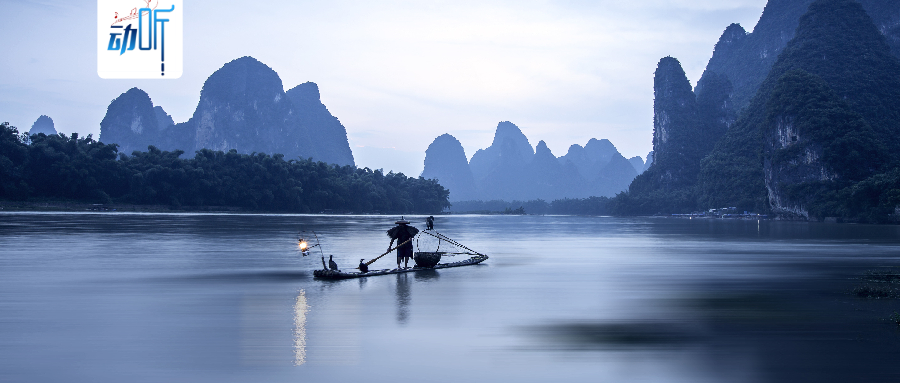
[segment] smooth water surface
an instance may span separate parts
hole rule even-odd
[[[780,222],[549,216],[438,216],[436,230],[491,257],[482,265],[333,282],[312,279],[312,271],[323,266],[318,249],[305,258],[298,252],[297,233],[318,234],[322,250],[346,270],[387,250],[386,231],[398,217],[281,215],[0,213],[0,382],[343,382],[348,381],[489,382],[682,382],[899,381],[900,330],[888,317],[900,307],[894,299],[865,300],[849,293],[865,270],[900,266],[900,227]],[[395,268],[392,253],[373,264],[372,268]],[[423,229],[424,217],[406,217]]]

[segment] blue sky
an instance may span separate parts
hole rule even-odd
[[[419,175],[426,147],[438,135],[449,132],[462,142],[468,156],[490,144],[497,122],[508,120],[518,125],[534,144],[543,139],[558,157],[573,143],[585,144],[590,138],[609,138],[627,158],[651,151],[653,88],[653,72],[660,57],[678,57],[694,85],[701,74],[723,29],[735,21],[751,31],[765,6],[765,0],[533,1],[227,1],[185,0],[184,75],[178,80],[106,80],[98,78],[96,64],[96,1],[0,0],[0,48],[0,118],[26,131],[41,113],[52,117],[59,132],[99,135],[99,125],[111,100],[135,85],[144,90],[178,122],[186,121],[196,107],[203,81],[223,64],[240,56],[251,55],[278,71],[286,89],[307,81],[318,82],[325,106],[344,123],[358,165]]]

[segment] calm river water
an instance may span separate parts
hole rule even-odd
[[[900,332],[889,316],[900,307],[895,299],[861,299],[850,293],[867,270],[900,267],[900,227],[781,222],[549,216],[438,216],[435,229],[490,257],[483,265],[336,282],[313,280],[312,271],[323,266],[319,252],[302,258],[296,242],[298,231],[317,232],[324,251],[346,270],[385,251],[394,216],[316,216],[286,215],[1,213],[0,218],[0,382],[546,382],[677,382],[900,381]],[[372,265],[373,269],[394,267],[391,254]],[[424,217],[406,217],[422,229]]]

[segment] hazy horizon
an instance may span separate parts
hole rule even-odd
[[[59,132],[99,135],[99,125],[111,100],[133,86],[143,89],[179,123],[188,120],[196,107],[204,80],[222,65],[240,56],[253,56],[277,71],[286,89],[310,80],[319,84],[324,105],[345,125],[357,165],[420,175],[425,150],[434,138],[447,132],[459,139],[470,159],[476,150],[490,145],[497,122],[509,120],[520,127],[533,146],[543,139],[556,156],[562,156],[570,144],[585,144],[590,138],[609,139],[625,157],[644,156],[651,150],[653,92],[653,72],[660,57],[678,57],[693,85],[699,78],[722,31],[734,21],[752,31],[766,3],[762,0],[742,0],[724,4],[713,1],[646,1],[624,4],[608,2],[442,2],[425,4],[405,1],[374,3],[349,1],[320,4],[313,2],[259,2],[249,9],[238,3],[190,2],[185,9],[184,75],[178,80],[101,80],[96,73],[96,2],[81,5],[59,1],[0,1],[6,33],[0,35],[6,54],[0,68],[7,75],[0,79],[0,119],[27,131],[40,115],[51,115]]]

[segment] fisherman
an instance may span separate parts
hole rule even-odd
[[[366,273],[370,270],[368,270],[368,266],[364,261],[364,259],[360,259],[360,263],[358,267],[358,268],[360,271],[360,273]]]
[[[432,216],[430,216],[426,218],[426,229],[429,230],[433,230],[434,228],[434,217]]]
[[[410,221],[406,221],[402,216],[400,220],[395,222],[396,226],[387,231],[387,235],[392,239],[387,249],[390,250],[395,240],[398,242],[397,255],[397,268],[400,269],[401,262],[404,262],[405,268],[408,268],[408,260],[413,257],[413,247],[411,239],[418,234],[419,230],[413,226],[409,226]]]
[[[340,271],[336,263],[333,259],[333,255],[330,255],[329,258],[329,268],[333,271]]]

